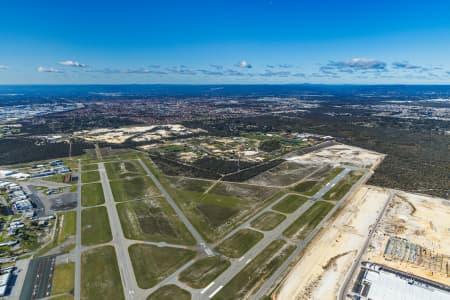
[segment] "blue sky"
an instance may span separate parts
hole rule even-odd
[[[416,83],[450,83],[450,1],[383,0],[285,1],[279,0],[175,1],[171,0],[85,1],[14,0],[0,2],[0,84],[71,83],[178,83],[198,84],[219,83]]]

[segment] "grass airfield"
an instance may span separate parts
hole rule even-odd
[[[121,152],[112,151],[96,161],[92,159],[82,165],[88,168],[82,172],[90,175],[83,182],[81,190],[83,207],[82,214],[82,243],[86,249],[83,253],[84,261],[93,260],[92,266],[104,259],[115,260],[116,256],[109,253],[107,258],[94,258],[95,251],[110,252],[111,234],[102,183],[93,173],[98,174],[97,162],[104,162],[108,179],[119,221],[136,281],[136,293],[146,299],[233,299],[248,298],[257,293],[271,277],[273,273],[293,257],[302,241],[309,241],[318,226],[332,214],[342,197],[348,193],[366,171],[357,174],[346,171],[349,166],[326,163],[320,164],[316,159],[313,164],[293,160],[282,163],[248,180],[237,182],[165,175],[144,153],[135,151]],[[87,299],[92,299],[97,293],[89,283],[83,283],[82,288]],[[110,287],[118,279],[111,276],[106,276],[100,280]],[[192,230],[196,231],[206,244],[199,243],[198,237],[193,235]],[[95,271],[83,263],[85,273]],[[170,202],[165,193],[169,194],[174,204]],[[210,254],[204,251],[205,247],[210,249]],[[320,199],[313,198],[320,192]],[[117,261],[119,266],[125,262]]]

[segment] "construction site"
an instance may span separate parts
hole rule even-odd
[[[402,296],[411,299],[450,299],[450,276],[449,272],[450,254],[450,221],[448,217],[450,210],[450,203],[446,200],[429,196],[412,194],[395,190],[395,195],[389,204],[383,216],[374,231],[367,248],[361,259],[361,266],[353,275],[348,294],[352,299],[398,299],[398,291],[402,290]],[[402,288],[406,283],[408,288]]]
[[[369,247],[363,259],[382,264],[395,269],[399,269],[424,278],[444,284],[450,285],[450,278],[448,272],[448,262],[450,251],[450,209],[450,203],[446,200],[423,195],[418,195],[401,192],[397,192],[375,232]]]
[[[315,238],[307,247],[298,261],[289,274],[279,287],[275,294],[275,299],[297,299],[301,300],[314,299],[336,299],[340,287],[350,267],[357,257],[359,251],[363,246],[369,232],[375,222],[378,215],[389,198],[389,192],[381,188],[369,186],[362,186],[349,198],[338,215],[329,220]]]
[[[352,194],[338,213],[325,224],[323,228],[301,254],[297,262],[291,266],[290,271],[278,285],[272,295],[272,299],[296,299],[301,300],[318,299],[369,299],[378,300],[411,299],[450,299],[450,276],[449,272],[450,256],[450,204],[447,200],[430,196],[414,194],[367,185],[363,185]],[[320,156],[317,151],[309,155],[313,159]],[[322,151],[331,152],[331,147]],[[377,159],[373,157],[372,163],[376,163]]]

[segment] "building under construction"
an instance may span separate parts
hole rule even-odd
[[[444,276],[449,277],[449,269],[450,257],[447,255],[441,254],[434,250],[423,247],[414,243],[409,242],[407,239],[396,237],[390,237],[386,244],[384,252],[384,258],[387,260],[395,260],[414,265],[432,274],[437,272]]]

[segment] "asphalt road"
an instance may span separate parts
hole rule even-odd
[[[28,183],[37,186],[44,186],[55,189],[61,188],[65,188],[70,187],[70,184],[61,183],[50,181],[45,180],[38,178],[31,178]]]
[[[282,238],[282,232],[287,228],[319,199],[352,170],[350,167],[345,169],[306,202],[303,206],[293,213],[289,214],[285,220],[272,231],[264,232],[264,238],[253,247],[241,258],[231,260],[231,266],[205,289],[193,289],[178,281],[177,277],[179,273],[193,262],[188,263],[165,279],[153,288],[145,290],[138,287],[128,250],[128,246],[136,242],[146,243],[147,242],[129,240],[124,237],[117,211],[116,206],[109,182],[108,176],[103,163],[99,163],[99,173],[105,197],[105,205],[107,209],[113,239],[109,244],[115,246],[118,265],[126,299],[145,299],[149,293],[166,284],[176,284],[192,293],[192,299],[209,299],[217,293],[255,257],[274,240]],[[173,199],[140,158],[138,161],[183,222],[195,239],[203,254],[214,255],[212,251],[195,228],[189,221]],[[81,250],[87,247],[81,248],[81,177],[79,187],[77,213],[77,246],[75,250],[76,263],[75,290],[75,299],[80,299],[81,259]],[[246,222],[239,226],[227,235],[225,239],[241,229],[250,227],[251,222],[266,211],[270,211],[273,205],[284,199],[288,195],[284,195],[276,201],[256,214]],[[323,225],[339,205],[334,208],[327,216],[305,240],[297,244],[296,254],[308,243]],[[258,295],[264,295],[264,291],[273,284],[285,269],[284,265],[276,271],[277,276],[272,276],[263,286]],[[291,255],[285,263],[286,267],[295,256]]]
[[[213,251],[211,249],[204,240],[200,234],[196,229],[189,221],[173,199],[158,180],[141,159],[138,160],[148,175],[175,211],[179,217],[181,219],[200,247],[201,250],[209,256],[214,255]]]
[[[256,214],[251,217],[251,218],[239,226],[231,231],[227,234],[219,241],[215,243],[215,246],[219,244],[223,241],[227,239],[243,228],[247,228],[251,227],[250,223],[257,219],[260,215],[264,214],[264,213],[272,211],[272,207],[283,200],[285,198],[292,194],[297,194],[295,193],[287,193],[279,198],[273,202],[268,206],[261,210]],[[319,171],[320,171],[320,169],[313,172],[301,180],[306,180],[311,177]]]
[[[25,278],[27,274],[29,265],[31,260],[30,258],[20,260],[16,261],[16,270],[14,270],[15,276],[16,276],[12,286],[10,287],[11,289],[9,296],[8,294],[9,299],[20,299],[20,297],[25,282]]]
[[[28,269],[19,299],[22,300],[38,299],[50,296],[52,286],[52,282],[56,256],[45,256],[47,257],[42,257],[31,260]]]
[[[36,217],[42,217],[46,215],[46,209],[43,203],[38,195],[38,193],[37,189],[33,186],[28,185],[27,187],[31,193],[30,198],[32,202],[35,206],[35,213]]]
[[[214,281],[214,284],[210,285],[207,290],[202,290],[199,294],[193,295],[193,299],[210,299],[217,293],[253,259],[273,241],[283,236],[283,231],[285,230],[319,199],[350,172],[351,168],[346,168],[327,184],[323,187],[303,205],[296,211],[288,215],[286,219],[273,230],[268,232],[264,232],[264,238],[253,247],[241,258],[232,260],[231,266]],[[235,232],[243,228],[249,227],[249,224],[262,213],[265,211],[269,211],[275,203],[254,216],[248,221],[233,231]],[[297,249],[294,251],[297,255],[301,250],[309,241],[309,238],[297,244]],[[315,235],[327,218],[325,218],[309,236],[310,238]],[[282,196],[277,202],[282,200],[286,196]],[[265,282],[270,286],[272,282]],[[291,259],[296,256],[290,255]],[[331,212],[327,215],[327,216],[331,216]],[[275,280],[276,278],[271,279]]]
[[[349,195],[351,195],[356,188],[357,188],[370,177],[371,173],[366,173],[358,182],[354,184],[350,190],[337,202],[333,208],[327,215],[316,227],[308,236],[306,239],[298,243],[295,250],[290,256],[264,283],[256,293],[249,298],[255,300],[259,299],[268,293],[271,287],[280,279],[282,275],[288,268],[293,259],[298,256],[303,249],[315,236],[322,228],[328,220],[343,204]],[[343,171],[337,176],[319,192],[315,194],[312,198],[320,199],[316,197],[321,194],[322,196],[338,182],[342,177],[338,180],[338,177],[345,172],[347,174],[352,170],[349,168]]]
[[[116,209],[116,205],[114,199],[107,174],[103,163],[99,163],[99,172],[105,198],[105,203],[107,210],[113,239],[111,243],[116,248],[117,262],[119,267],[121,279],[126,299],[144,299],[146,298],[142,291],[137,285],[137,283],[132,265],[131,260],[128,254],[128,240],[124,237],[119,217]]]
[[[393,190],[389,190],[389,197],[385,204],[383,208],[380,212],[363,246],[360,250],[357,257],[350,268],[345,277],[344,282],[341,286],[338,293],[337,300],[345,300],[346,296],[346,291],[348,290],[348,286],[356,270],[360,265],[361,259],[366,250],[379,223],[381,219],[384,215],[388,206],[395,194]]]
[[[189,291],[192,295],[192,299],[210,299],[217,293],[255,257],[274,240],[282,238],[282,232],[287,228],[319,199],[352,170],[351,168],[346,168],[327,184],[317,193],[306,202],[303,206],[293,213],[287,215],[287,218],[272,231],[264,232],[264,238],[253,247],[243,256],[237,259],[231,259],[231,266],[207,287],[203,289],[193,289],[178,280],[177,276],[193,262],[193,261],[179,269],[154,287],[146,291],[150,293],[162,286],[170,284],[175,284]],[[269,206],[260,211],[247,221],[236,228],[225,236],[222,240],[227,238],[242,229],[250,227],[250,223],[265,212],[270,211],[272,206],[281,201],[289,195],[283,195]],[[140,161],[144,168],[164,195],[167,195],[168,201],[172,200],[175,209],[180,210],[173,201],[159,182],[142,162]],[[294,252],[299,252],[309,240],[309,239],[297,244],[297,250]],[[185,218],[185,223],[188,228],[193,225]],[[316,228],[310,236],[311,239],[320,228]],[[185,216],[180,211],[180,216]],[[321,227],[324,221],[317,227]],[[293,259],[294,255],[288,258]]]

